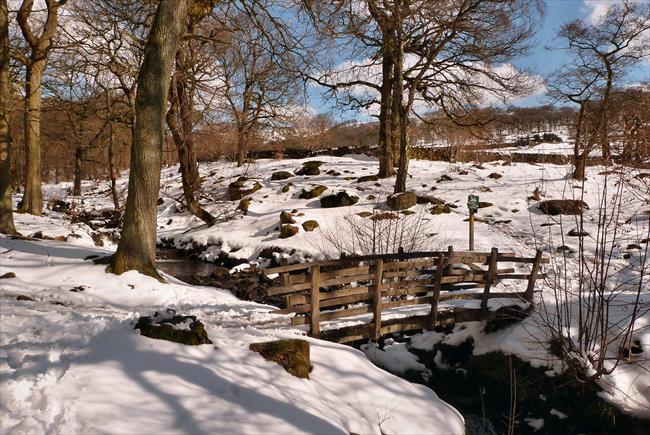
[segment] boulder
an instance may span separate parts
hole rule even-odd
[[[303,166],[295,172],[298,175],[309,175],[311,176],[320,174],[320,166],[324,163],[320,161],[310,161],[303,163]]]
[[[242,199],[241,199],[237,208],[239,210],[243,213],[241,214],[247,215],[249,207],[250,207],[251,200],[248,198],[244,198]]]
[[[17,296],[16,300],[21,301],[28,301],[33,302],[36,300],[28,296],[24,295],[20,295],[18,296]]]
[[[393,210],[402,210],[407,209],[413,206],[417,203],[417,195],[413,192],[400,192],[402,193],[395,194],[388,196],[387,201],[389,207]]]
[[[363,212],[355,213],[359,216],[363,218],[365,218],[369,217],[373,215],[373,213],[368,211],[361,211]]]
[[[369,175],[367,176],[363,176],[358,178],[357,181],[358,183],[375,181],[379,181],[379,177],[376,175]]]
[[[308,189],[304,188],[301,192],[299,196],[300,199],[310,199],[318,197],[328,188],[326,186],[318,185],[310,189]]]
[[[271,180],[284,180],[293,177],[294,175],[287,171],[277,171],[272,173]]]
[[[479,204],[479,208],[485,208],[490,207],[494,205],[493,203],[484,201],[480,201]]]
[[[435,182],[439,183],[448,181],[452,181],[453,179],[447,175],[443,175]]]
[[[263,187],[259,182],[249,183],[247,177],[240,177],[236,182],[230,183],[227,189],[228,198],[233,201],[238,200],[259,190]]]
[[[140,317],[134,329],[140,329],[140,334],[147,337],[175,342],[190,345],[212,344],[202,323],[194,316],[177,315],[174,309],[168,309],[163,312],[157,312],[152,316]]]
[[[562,199],[560,200],[551,200],[541,201],[539,204],[539,208],[544,214],[551,215],[578,215],[582,213],[583,209],[589,209],[589,206],[582,200]]]
[[[433,206],[430,210],[431,214],[437,215],[440,214],[446,214],[451,212],[451,207],[447,204],[442,203],[438,203]]]
[[[280,214],[280,220],[282,224],[290,224],[295,223],[295,221],[292,214],[288,212],[284,211],[283,210]]]
[[[415,214],[416,212],[412,210],[402,210],[400,213],[407,216]]]
[[[283,239],[291,237],[295,235],[299,232],[299,227],[288,224],[282,224],[280,228],[280,238]]]
[[[390,212],[383,212],[381,213],[376,213],[371,216],[370,219],[374,221],[385,220],[390,220],[399,219],[399,217],[397,214]]]
[[[310,350],[308,341],[297,339],[283,339],[269,342],[253,343],[248,346],[250,350],[258,353],[266,360],[275,362],[282,366],[287,372],[296,377],[309,379],[309,374],[311,370],[310,357]]]
[[[571,229],[567,234],[568,236],[577,237],[584,237],[589,236],[589,233],[585,231],[579,231],[576,229]]]
[[[488,178],[495,179],[499,179],[503,177],[503,175],[499,173],[494,172],[490,174],[489,173]]]
[[[356,204],[360,199],[356,196],[350,196],[347,192],[343,191],[333,195],[326,196],[320,198],[321,207],[326,208],[332,208],[337,207],[350,206]]]
[[[8,272],[0,276],[0,279],[5,279],[16,278],[16,274],[13,272]]]
[[[305,231],[310,232],[314,230],[319,227],[319,225],[317,221],[313,220],[308,220],[303,223],[302,226]]]

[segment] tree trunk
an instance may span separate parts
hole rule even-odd
[[[582,127],[586,108],[585,103],[581,103],[576,124],[576,132],[574,144],[574,165],[575,167],[573,175],[573,179],[580,180],[584,180],[586,159],[581,159],[581,153],[580,153],[582,133]]]
[[[399,116],[399,156],[398,167],[394,189],[394,193],[400,193],[406,191],[406,179],[408,171],[408,129],[409,125],[408,112],[405,108],[403,99],[404,95],[403,67],[404,57],[403,41],[401,27],[401,1],[396,1],[394,15],[397,23],[400,23],[397,30],[396,35],[393,53],[394,59],[394,72],[393,77],[394,81],[393,96],[393,114]]]
[[[178,43],[184,29],[188,10],[188,0],[161,0],[158,6],[152,27],[147,40],[143,62],[137,79],[136,116],[131,154],[129,186],[123,228],[117,250],[110,262],[109,271],[119,274],[129,270],[134,270],[161,279],[155,267],[156,233],[157,223],[157,202],[160,184],[160,174],[164,133],[164,126],[171,72]]]
[[[13,216],[11,177],[11,137],[10,132],[11,106],[11,89],[9,67],[10,60],[9,45],[8,22],[8,9],[6,0],[0,0],[0,233],[7,234],[17,234],[14,223]]]
[[[573,179],[583,181],[581,180],[585,180],[585,175],[586,165],[588,154],[588,150],[584,150],[583,152],[579,154],[576,160],[575,165],[575,169],[573,175]]]
[[[382,62],[382,73],[381,102],[379,118],[379,169],[378,176],[381,178],[387,178],[395,175],[394,164],[394,158],[392,140],[392,119],[391,114],[393,79],[393,60],[390,51],[390,43],[387,31],[384,35],[384,50]]]
[[[81,188],[82,172],[83,152],[83,148],[77,147],[75,150],[75,166],[74,171],[73,192],[73,196],[81,196]]]
[[[111,189],[112,200],[114,205],[115,211],[120,209],[119,197],[117,192],[116,179],[115,169],[114,164],[114,153],[113,149],[114,143],[114,137],[112,123],[110,119],[111,114],[109,110],[109,120],[108,127],[109,131],[108,146],[107,154],[108,152],[109,177],[110,181]]]
[[[25,191],[21,203],[20,211],[39,216],[42,214],[43,198],[42,198],[41,175],[42,168],[40,140],[41,85],[41,81],[46,62],[42,60],[31,60],[30,64],[26,66],[26,79],[24,125],[25,157]]]
[[[243,165],[246,159],[247,151],[247,143],[246,132],[242,129],[238,129],[237,140],[237,166],[239,167]]]

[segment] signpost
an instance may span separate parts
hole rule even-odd
[[[477,213],[479,206],[479,195],[468,194],[468,200],[467,205],[470,213],[469,220],[469,250],[472,251],[474,250],[474,214]]]

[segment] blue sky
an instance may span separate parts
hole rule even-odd
[[[528,55],[512,62],[517,66],[527,69],[533,73],[543,77],[561,65],[567,56],[565,52],[557,50],[550,51],[546,48],[557,44],[555,37],[558,29],[562,24],[575,19],[582,19],[589,22],[606,11],[607,6],[612,4],[616,0],[546,0],[546,13],[540,28],[534,40],[532,49]],[[650,81],[650,63],[645,62],[632,73],[632,81]],[[315,106],[317,112],[327,111],[329,107],[328,103],[322,101],[318,89],[312,89],[310,93],[311,104]],[[545,95],[540,94],[525,99],[513,104],[520,106],[531,106],[545,103]],[[339,119],[368,119],[363,114],[348,112],[343,113],[337,112],[334,116]]]

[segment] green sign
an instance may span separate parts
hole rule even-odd
[[[475,213],[478,211],[479,205],[479,196],[470,194],[469,196],[468,194],[468,200],[467,205],[470,212],[471,213]]]

